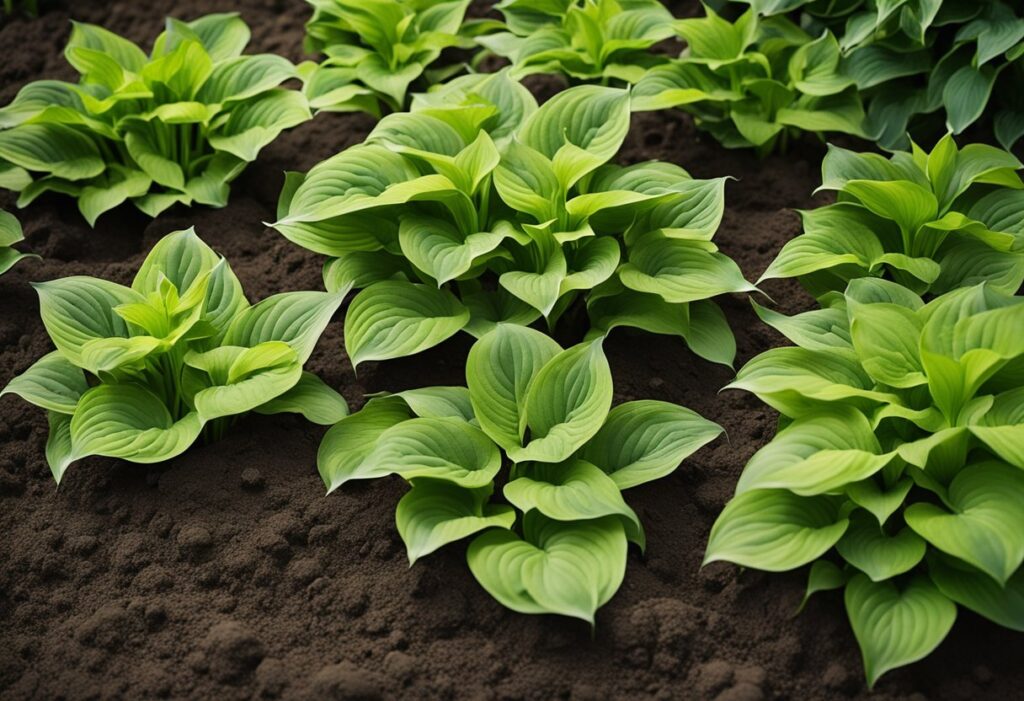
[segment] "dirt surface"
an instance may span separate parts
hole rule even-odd
[[[648,554],[632,552],[624,584],[616,597],[598,613],[596,634],[570,619],[519,615],[503,609],[477,586],[464,562],[464,544],[451,546],[409,569],[392,515],[404,487],[398,478],[355,485],[326,498],[314,465],[321,429],[289,416],[248,418],[218,444],[196,447],[164,465],[149,467],[90,458],[73,466],[57,490],[42,457],[47,428],[43,412],[12,396],[0,402],[0,698],[50,698],[583,699],[633,698],[756,701],[763,699],[1020,699],[1020,637],[963,611],[949,639],[927,661],[887,675],[869,696],[839,595],[818,595],[800,616],[793,615],[802,594],[803,574],[770,575],[721,564],[699,569],[707,534],[749,456],[773,435],[775,415],[750,395],[718,391],[732,375],[693,356],[678,339],[617,333],[607,345],[616,380],[616,401],[650,397],[681,403],[724,425],[729,436],[700,451],[671,477],[627,493],[647,528]],[[320,260],[260,224],[272,217],[284,169],[303,170],[366,135],[373,122],[365,116],[323,115],[273,143],[234,185],[227,209],[176,209],[152,222],[128,206],[102,217],[95,231],[88,229],[69,199],[48,195],[20,214],[31,248],[46,260],[25,262],[0,279],[0,383],[4,383],[50,349],[29,282],[83,273],[127,283],[150,246],[167,232],[194,225],[201,236],[229,259],[253,300],[284,290],[320,288]],[[622,161],[660,158],[681,164],[697,177],[738,176],[728,187],[728,210],[717,240],[753,281],[799,227],[793,208],[814,206],[822,147],[810,143],[762,162],[698,136],[687,118],[676,114],[637,115]],[[253,29],[252,51],[275,51],[299,60],[306,7],[300,0],[156,1],[73,2],[75,19],[101,23],[142,43],[152,39],[167,11],[186,19],[214,10],[240,10]],[[462,337],[419,357],[367,366],[356,379],[343,353],[340,314],[323,337],[309,365],[358,407],[367,392],[460,382],[468,340]],[[60,4],[36,20],[13,20],[0,28],[0,104],[27,81],[72,75],[60,55],[69,30],[68,14]],[[740,362],[781,341],[738,298],[722,300],[737,336]],[[765,288],[784,312],[807,308],[811,300],[789,283]],[[13,207],[13,195],[1,193],[0,206]]]

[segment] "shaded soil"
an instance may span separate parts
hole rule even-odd
[[[167,464],[147,467],[100,458],[74,464],[57,490],[43,459],[47,425],[42,412],[12,396],[0,402],[0,698],[55,698],[235,698],[708,699],[1012,699],[1020,694],[1019,638],[966,612],[942,647],[927,661],[887,675],[870,696],[863,685],[859,656],[837,594],[818,595],[801,616],[793,616],[803,589],[803,574],[768,575],[719,563],[700,570],[704,542],[748,457],[772,436],[776,415],[750,395],[718,391],[732,375],[691,355],[678,339],[616,333],[607,346],[616,379],[616,401],[650,397],[681,403],[724,425],[730,435],[697,453],[675,475],[627,494],[648,529],[648,554],[633,553],[619,594],[599,612],[596,634],[570,619],[518,615],[502,608],[479,588],[464,563],[464,545],[451,546],[409,569],[392,514],[404,487],[398,479],[359,484],[325,498],[314,458],[323,430],[288,416],[248,418],[218,444],[195,448]],[[106,216],[90,231],[69,200],[51,195],[21,213],[30,248],[46,259],[23,263],[0,279],[0,383],[5,383],[50,348],[29,282],[83,273],[127,283],[150,246],[167,232],[194,225],[203,238],[231,261],[252,300],[283,290],[320,288],[320,261],[260,224],[272,217],[284,169],[303,170],[366,135],[373,122],[365,116],[323,115],[274,142],[234,185],[229,208],[176,210],[152,222],[126,206]],[[748,153],[723,151],[679,114],[638,115],[622,157],[626,163],[656,157],[682,164],[697,177],[740,176],[728,189],[728,211],[717,240],[753,280],[799,227],[793,208],[814,207],[821,145],[801,144],[789,154],[758,161]],[[73,3],[76,19],[97,22],[144,43],[157,34],[164,13],[189,18],[216,9],[240,9],[255,34],[251,50],[278,52],[298,61],[307,6],[299,0],[159,0],[148,3]],[[323,337],[309,367],[343,392],[355,409],[367,392],[460,382],[468,341],[462,338],[415,358],[367,366],[356,379],[343,353],[340,314]],[[0,28],[0,103],[6,104],[21,85],[43,77],[72,77],[61,56],[70,23],[60,4],[37,20],[13,20]],[[722,300],[737,336],[740,362],[781,341],[740,298]],[[807,308],[811,300],[790,283],[765,288],[784,312]],[[0,206],[12,208],[14,197],[2,192]]]

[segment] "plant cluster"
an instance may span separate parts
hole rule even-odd
[[[319,292],[292,292],[275,295],[251,306],[230,266],[189,230],[171,233],[154,246],[129,287],[82,275],[36,284],[42,320],[55,348],[10,382],[0,394],[12,393],[48,411],[50,431],[45,453],[54,478],[59,482],[69,464],[86,456],[101,455],[141,463],[161,462],[180,454],[201,436],[216,438],[241,414],[296,412],[317,423],[331,425],[347,414],[345,399],[303,368],[326,324],[342,302],[341,295]]]
[[[405,109],[410,84],[422,78],[431,84],[448,77],[462,66],[428,70],[446,47],[472,47],[471,41],[459,34],[470,0],[308,0],[315,10],[307,25],[306,49],[311,52],[322,52],[326,56],[319,65],[307,64],[302,68],[307,79],[305,91],[313,108],[330,111],[364,111],[380,116],[379,100],[395,111]]]
[[[694,115],[697,125],[709,131],[726,147],[754,147],[762,154],[777,147],[784,148],[789,138],[802,132],[836,132],[863,136],[864,113],[855,81],[838,71],[841,58],[840,46],[831,34],[812,35],[784,17],[761,18],[751,9],[731,23],[707,7],[705,17],[675,21],[674,27],[687,46],[682,55],[667,64],[653,67],[637,82],[634,92],[634,110],[655,110],[678,106]]]
[[[82,214],[92,225],[100,215],[128,200],[152,217],[176,203],[221,206],[227,203],[230,182],[283,130],[310,119],[309,103],[300,91],[279,87],[297,74],[294,66],[280,55],[242,55],[251,32],[237,14],[214,14],[186,23],[170,18],[148,56],[135,44],[100,27],[76,22],[65,52],[66,59],[81,76],[78,84],[46,79],[26,85],[0,113],[0,186],[20,192],[18,206],[25,206],[47,190],[75,196]]]
[[[832,146],[822,163],[822,189],[837,192],[837,203],[801,213],[804,233],[787,242],[761,279],[798,277],[815,296],[844,289],[851,279],[864,276],[886,276],[919,293],[937,294],[985,281],[992,288],[1012,294],[1024,284],[1024,183],[1017,172],[1023,165],[1010,153],[988,145],[970,144],[959,150],[949,134],[928,154],[912,143],[912,152],[895,152],[888,159],[875,153],[857,153]]]
[[[0,275],[11,269],[16,263],[25,258],[38,258],[36,255],[23,253],[16,249],[13,245],[24,240],[24,234],[20,223],[15,216],[4,210],[0,210]]]
[[[649,51],[655,44],[673,36],[671,14],[659,0],[563,0],[552,2],[538,2],[534,0],[505,0],[494,7],[503,14],[504,22],[487,24],[488,31],[476,40],[489,51],[510,61],[517,76],[539,73],[559,73],[574,80],[637,83],[650,68],[665,60]]]
[[[417,97],[411,112],[386,116],[365,141],[315,166],[307,175],[291,174],[283,191],[274,228],[296,244],[331,257],[324,270],[328,290],[362,288],[346,313],[345,342],[352,364],[410,355],[435,345],[463,329],[479,338],[500,321],[527,325],[543,317],[550,327],[563,317],[589,313],[591,325],[599,333],[621,325],[684,337],[694,352],[716,362],[731,363],[736,346],[720,308],[709,298],[722,293],[753,290],[733,261],[719,252],[711,240],[722,217],[725,179],[695,180],[678,166],[654,161],[624,167],[610,164],[629,130],[630,96],[626,90],[584,85],[563,91],[539,108],[528,91],[503,73],[459,77],[440,90]]]
[[[989,112],[993,117],[992,126],[999,142],[1009,150],[1024,133],[1024,97],[1018,88],[1024,78],[1024,21],[1020,4],[1007,0],[979,0],[971,2],[920,0],[822,2],[818,0],[736,0],[750,5],[758,14],[776,16],[789,12],[797,21],[818,31],[828,28],[836,37],[843,54],[840,72],[854,81],[868,104],[866,131],[881,145],[890,148],[905,147],[908,128],[932,114],[957,134]]]
[[[1024,452],[1024,336],[1024,301],[983,283],[949,292],[926,304],[914,292],[893,282],[866,277],[850,282],[845,294],[831,293],[824,308],[789,318],[760,308],[760,316],[797,345],[772,349],[750,360],[729,387],[751,391],[782,414],[781,430],[746,466],[731,500],[711,530],[705,562],[724,560],[769,571],[791,570],[813,562],[807,592],[844,587],[846,610],[863,655],[869,685],[890,669],[921,659],[939,644],[953,625],[957,603],[1014,630],[1024,630]]]
[[[396,522],[411,563],[448,544],[474,535],[467,553],[469,567],[480,584],[501,604],[521,613],[555,613],[594,622],[594,612],[616,593],[625,572],[628,541],[644,547],[644,533],[636,513],[625,503],[621,491],[672,473],[683,459],[718,436],[723,429],[685,408],[661,401],[631,401],[612,408],[613,381],[600,338],[565,349],[540,331],[512,324],[499,324],[473,344],[466,365],[466,387],[430,387],[374,397],[360,411],[343,419],[327,432],[317,457],[320,473],[330,492],[349,481],[397,474],[412,485],[397,507]],[[506,461],[512,463],[502,493],[507,504],[494,502],[495,479]]]

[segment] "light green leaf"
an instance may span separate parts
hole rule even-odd
[[[893,535],[886,534],[872,516],[863,511],[858,511],[851,515],[849,527],[836,546],[837,551],[849,563],[869,576],[873,582],[882,582],[909,571],[922,561],[925,555],[926,543],[910,529],[904,528]]]
[[[72,417],[66,414],[51,411],[47,413],[49,430],[45,448],[45,455],[47,462],[55,481],[59,485],[64,473],[71,462],[75,459],[72,454],[72,443],[70,429]]]
[[[658,479],[672,473],[685,458],[720,435],[724,429],[688,409],[671,403],[653,400],[640,400],[621,404],[613,408],[598,433],[579,450],[578,457],[595,465],[608,474],[619,489],[625,489]]]
[[[115,306],[144,301],[140,295],[129,288],[103,280],[79,276],[74,276],[34,285],[40,300],[40,313],[48,334],[56,347],[71,363],[81,366],[84,361],[82,354],[85,345],[91,341],[114,338],[127,338],[129,334],[125,321],[113,311]]]
[[[489,528],[511,529],[517,516],[510,506],[487,503],[493,488],[467,489],[443,480],[419,478],[413,482],[412,489],[400,500],[396,510],[396,527],[405,544],[410,564],[446,545]]]
[[[255,412],[261,414],[292,413],[300,414],[310,421],[320,425],[331,426],[347,416],[349,412],[347,403],[342,395],[326,384],[317,375],[303,370],[297,383],[290,389],[276,397],[254,408]]]
[[[295,351],[300,367],[308,360],[325,328],[343,301],[343,295],[324,292],[300,291],[281,293],[267,298],[241,312],[232,322],[224,338],[224,344],[251,347],[270,341],[280,341],[289,345]]]
[[[866,575],[857,574],[846,585],[845,604],[854,633],[862,652],[869,688],[887,671],[919,660],[925,657],[939,645],[952,627],[956,617],[956,607],[925,576],[916,576],[902,591],[892,582],[873,583]]]
[[[527,421],[526,404],[528,390],[533,380],[544,366],[562,351],[557,343],[541,332],[525,327],[508,324],[497,324],[495,329],[479,339],[470,350],[466,363],[466,378],[474,413],[485,433],[508,452],[520,448]]]
[[[345,337],[346,349],[354,368],[368,360],[381,360],[411,355],[434,346],[455,334],[469,321],[469,311],[448,291],[410,282],[389,280],[375,283],[360,292],[351,302],[345,320]]]
[[[252,410],[283,394],[294,387],[302,375],[302,367],[293,348],[283,341],[265,341],[248,348],[226,345],[201,353],[191,352],[184,357],[187,366],[207,372],[213,385],[198,392],[192,400],[201,420],[205,422],[221,417],[241,414]]]
[[[468,548],[467,559],[471,570],[478,581],[500,604],[520,613],[553,613],[579,618],[593,624],[595,612],[615,594],[623,580],[626,564],[627,542],[620,518],[609,517],[591,521],[565,523],[548,519],[533,510],[524,517],[523,540],[508,530],[491,530],[477,537]]]
[[[73,414],[81,396],[88,388],[88,383],[82,370],[70,363],[58,350],[43,356],[23,373],[15,377],[0,392],[0,396],[7,394],[15,394],[27,401],[55,413]]]
[[[374,450],[381,435],[388,429],[410,418],[410,413],[405,403],[397,399],[386,397],[371,400],[359,411],[342,419],[326,433],[318,451],[317,462],[319,472],[329,494],[350,479],[366,479],[380,477],[387,474],[386,468],[378,464],[367,464],[366,459]]]
[[[829,550],[843,536],[849,521],[840,517],[835,499],[826,496],[802,497],[785,490],[768,489],[747,491],[734,497],[726,506],[712,527],[703,565],[718,561],[729,561],[742,566],[771,571],[784,571],[797,568],[815,560]]]
[[[613,389],[610,369],[602,348],[602,338],[593,341],[579,344],[560,353],[546,363],[535,376],[527,393],[525,405],[526,422],[530,433],[530,440],[525,447],[508,450],[508,457],[514,461],[563,462],[599,431],[607,416],[612,401]]]
[[[516,469],[517,477],[505,485],[503,493],[506,499],[523,513],[535,509],[547,517],[558,521],[569,522],[600,518],[604,516],[622,517],[628,538],[643,548],[645,544],[643,530],[637,515],[625,502],[615,482],[599,468],[581,459],[571,459],[563,463],[555,464],[529,463]]]
[[[1024,631],[1024,570],[1018,570],[1002,587],[987,575],[956,559],[933,552],[928,557],[929,575],[942,594],[954,601],[1000,625],[1018,631]]]
[[[72,448],[69,462],[91,455],[98,455],[119,458],[138,463],[157,463],[173,458],[186,450],[197,439],[203,424],[196,412],[189,412],[176,422],[161,400],[142,386],[131,384],[118,385],[104,384],[92,388],[83,395],[71,420],[70,429]]]
[[[1024,472],[1000,463],[992,462],[972,465],[963,469],[949,486],[947,501],[954,512],[949,512],[933,504],[917,503],[907,508],[904,517],[910,527],[935,547],[977,567],[1003,586],[1024,561]]]

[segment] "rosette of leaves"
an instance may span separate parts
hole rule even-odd
[[[832,293],[825,308],[790,317],[757,307],[760,316],[797,345],[765,351],[746,364],[730,387],[751,391],[782,414],[779,433],[746,464],[734,496],[712,527],[705,562],[722,560],[768,571],[783,571],[811,565],[807,593],[843,587],[847,612],[862,653],[869,685],[887,671],[925,657],[942,641],[953,624],[959,604],[1003,626],[1024,631],[1024,381],[1024,298],[1005,294],[984,283],[946,293],[926,304],[913,292],[892,282],[864,277],[851,282],[845,294]]]
[[[863,276],[886,276],[920,293],[936,294],[985,281],[990,287],[1012,294],[1024,284],[1024,183],[1017,172],[1023,165],[1012,154],[992,146],[971,143],[960,150],[948,134],[928,154],[912,143],[912,152],[895,152],[888,158],[872,153],[858,153],[831,146],[823,162],[821,190],[836,191],[838,203],[801,213],[805,233],[788,242],[761,278],[798,277],[816,297],[830,290],[842,290],[850,279]]]
[[[867,130],[873,139],[888,148],[906,148],[908,130],[928,121],[930,114],[957,134],[989,114],[996,138],[1009,150],[1024,133],[1024,97],[1018,87],[1024,79],[1024,18],[1020,4],[1009,0],[896,0],[888,2],[861,0],[827,2],[800,0],[735,0],[749,5],[764,16],[788,13],[803,24],[817,29],[828,27],[836,34],[843,54],[841,71],[855,80],[867,104]]]
[[[346,315],[345,343],[352,363],[406,356],[433,346],[462,330],[479,337],[500,321],[528,325],[543,317],[548,324],[582,322],[587,314],[598,333],[623,325],[683,337],[697,354],[717,362],[731,363],[736,345],[721,310],[710,298],[723,293],[753,290],[733,261],[719,252],[711,240],[722,217],[725,179],[695,180],[675,164],[649,162],[626,167],[610,164],[628,131],[630,98],[627,90],[583,85],[561,92],[539,109],[530,93],[503,73],[459,77],[439,91],[417,97],[412,112],[385,117],[365,141],[315,166],[308,174],[289,174],[274,227],[294,243],[330,257],[324,270],[327,289],[341,291],[360,288]]]
[[[520,613],[556,613],[594,623],[594,612],[616,593],[625,572],[628,541],[644,546],[644,533],[636,513],[625,502],[622,491],[672,473],[683,459],[718,436],[723,429],[687,409],[664,401],[630,401],[611,408],[614,385],[600,338],[565,349],[540,331],[512,324],[499,324],[475,343],[467,357],[466,387],[449,386],[417,389],[371,398],[361,410],[343,419],[326,433],[318,455],[318,466],[329,493],[349,481],[397,474],[412,485],[397,507],[396,522],[411,563],[451,543],[473,536],[467,555],[469,567],[481,585],[500,603]],[[495,480],[505,464],[509,465],[500,500],[495,497]]]
[[[14,245],[24,240],[23,230],[20,223],[15,216],[4,210],[0,210],[0,275],[8,271],[19,261],[26,258],[39,258],[35,255],[23,253],[16,249]]]
[[[470,48],[474,43],[459,33],[470,0],[308,0],[315,10],[307,25],[306,50],[312,52],[321,52],[326,56],[320,64],[304,64],[303,70],[307,79],[305,90],[314,109],[333,111],[364,111],[380,116],[379,100],[395,111],[405,109],[409,86],[420,79],[431,85],[462,69],[460,65],[430,70],[429,66],[437,60],[444,49],[452,47]]]
[[[865,116],[854,80],[839,72],[840,48],[834,36],[826,32],[813,36],[784,17],[761,19],[750,9],[732,23],[707,7],[705,17],[675,21],[674,27],[687,47],[677,59],[652,69],[638,82],[634,91],[634,110],[653,110],[678,107],[694,115],[697,124],[728,148],[755,147],[761,154],[786,145],[790,138],[804,132],[836,132],[862,136]]]
[[[490,51],[509,60],[516,75],[522,76],[537,73],[558,73],[578,81],[621,81],[635,84],[650,68],[665,60],[649,51],[654,44],[674,36],[672,15],[659,0],[557,0],[553,2],[538,2],[534,0],[505,0],[494,7],[503,14],[504,22],[496,26],[499,31],[478,37],[477,41]]]
[[[321,292],[292,292],[275,295],[251,306],[227,261],[219,257],[190,230],[169,234],[154,246],[129,287],[81,275],[36,284],[43,324],[56,348],[10,382],[0,394],[15,394],[48,411],[50,430],[45,453],[54,478],[59,482],[70,463],[97,454],[138,463],[158,463],[180,454],[201,437],[216,439],[240,416],[251,411],[268,414],[294,411],[319,424],[331,425],[348,413],[344,398],[302,367],[342,299],[340,295]]]
[[[65,51],[66,60],[82,75],[78,84],[46,79],[25,85],[10,105],[0,110],[0,186],[20,192],[18,206],[25,206],[47,190],[75,196],[81,213],[91,225],[102,214],[128,200],[151,217],[178,203],[221,207],[227,203],[230,182],[283,130],[308,120],[311,114],[303,93],[279,86],[297,75],[294,66],[284,58],[272,54],[241,55],[250,37],[248,26],[235,14],[214,14],[186,23],[170,18],[148,56],[133,43],[98,26],[76,23]]]

